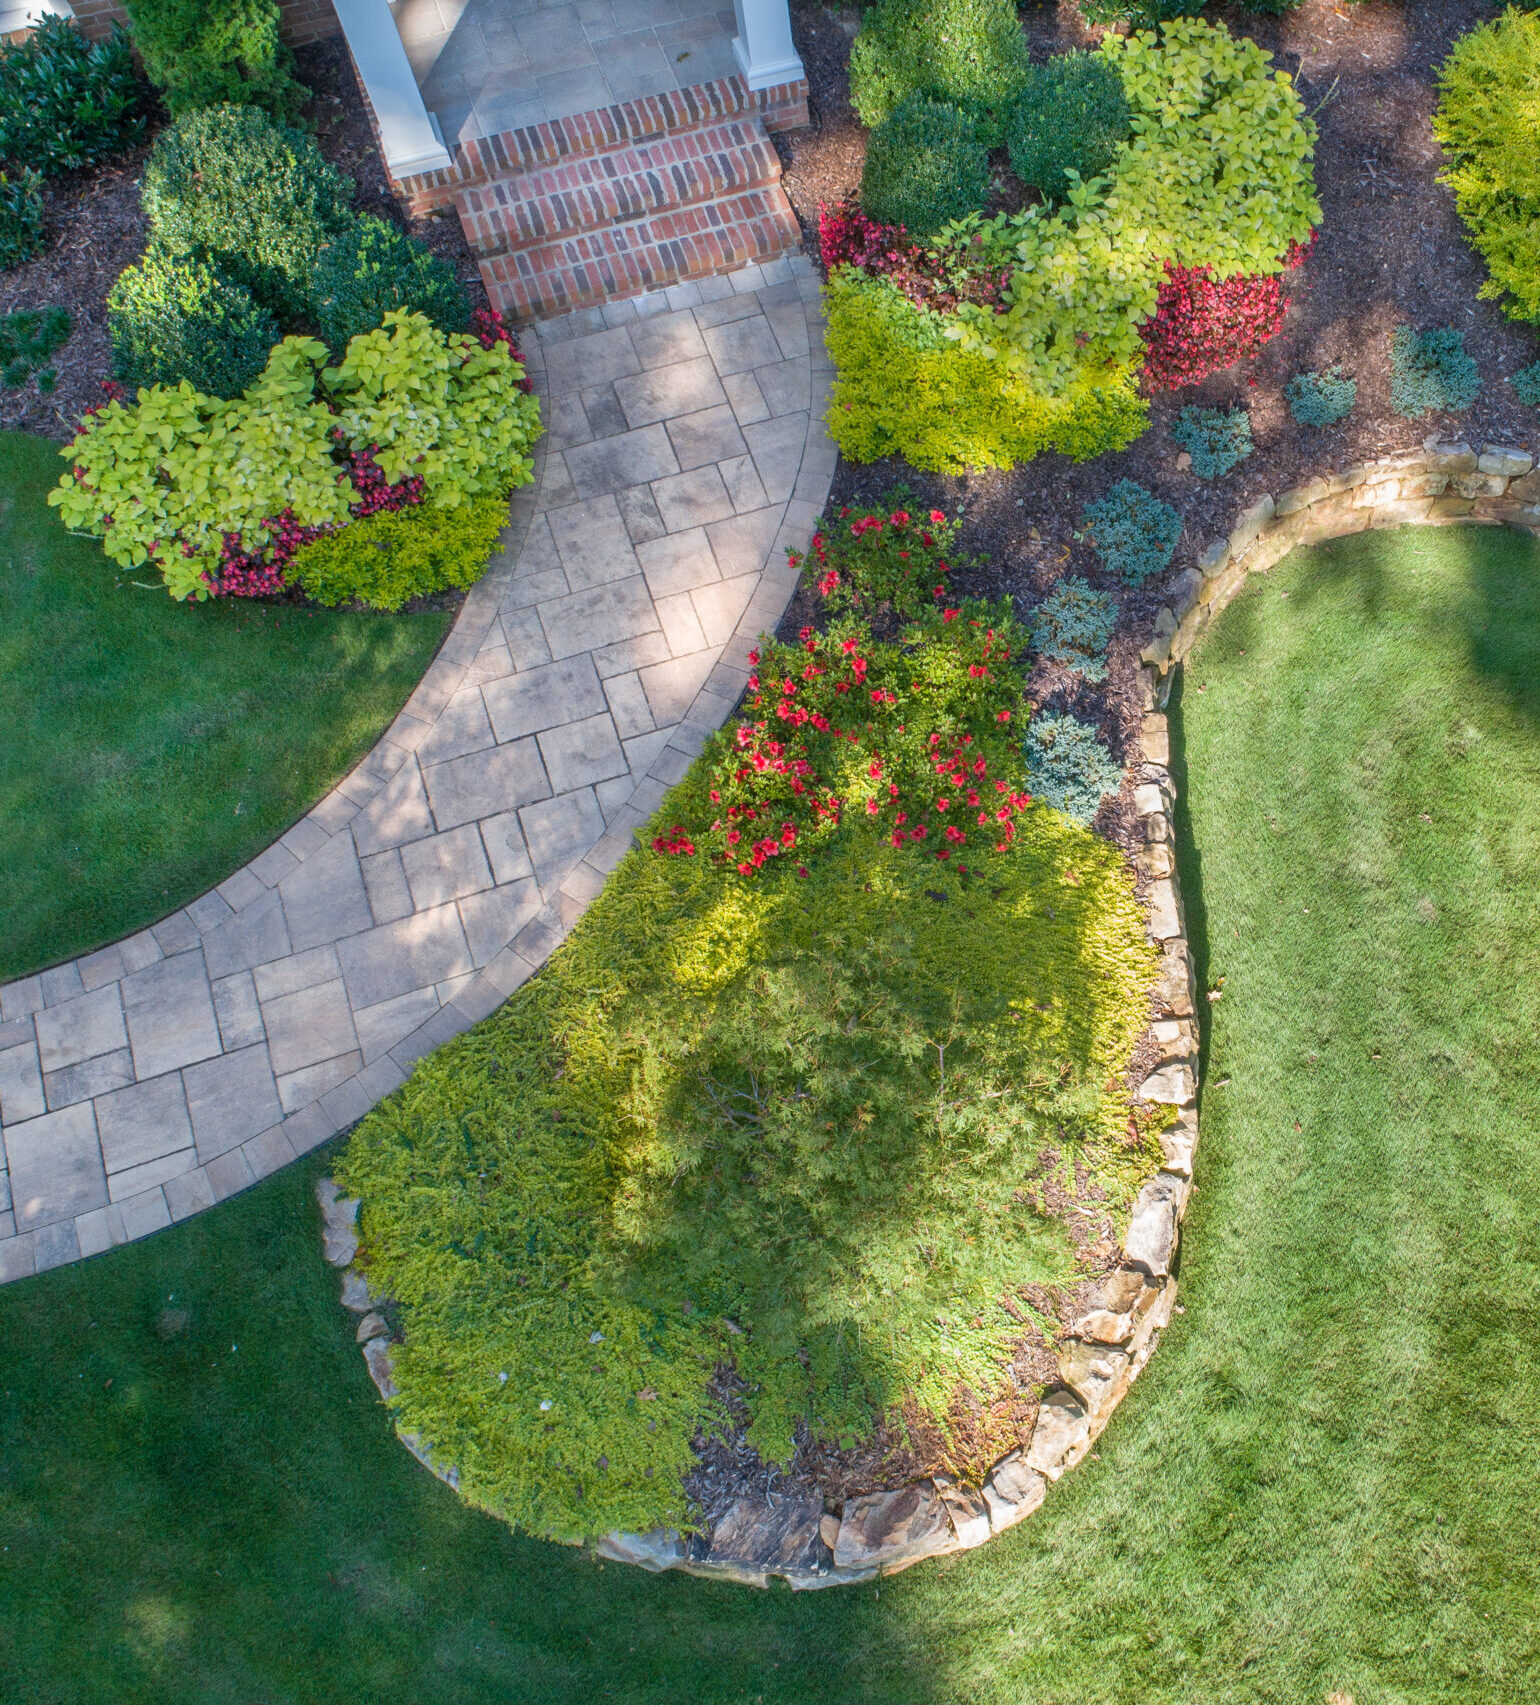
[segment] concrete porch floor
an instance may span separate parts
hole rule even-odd
[[[736,27],[733,9],[717,0],[392,0],[392,12],[428,110],[437,116],[446,145],[458,143],[732,75],[738,69],[731,46]]]

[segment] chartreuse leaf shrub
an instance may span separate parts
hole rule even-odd
[[[270,311],[256,304],[247,290],[206,262],[152,246],[139,265],[124,269],[107,296],[108,326],[114,377],[131,388],[187,382],[196,390],[224,400],[236,397],[258,378],[282,332]]]
[[[1509,381],[1522,402],[1527,406],[1540,408],[1540,363],[1536,363],[1514,374]]]
[[[1113,600],[1080,577],[1068,575],[1030,614],[1032,652],[1079,673],[1090,683],[1104,680],[1108,671],[1106,652],[1118,617]]]
[[[987,150],[975,139],[973,122],[960,108],[917,94],[899,103],[870,134],[862,175],[861,202],[867,214],[879,222],[900,227],[917,237],[929,236],[950,222],[977,210],[986,198],[989,173]]]
[[[1409,419],[1431,412],[1462,412],[1470,407],[1481,389],[1477,365],[1466,349],[1462,333],[1451,327],[1416,329],[1402,325],[1393,330],[1391,350],[1391,403],[1394,411]]]
[[[18,266],[38,253],[43,246],[43,207],[40,174],[24,166],[12,174],[0,169],[0,271]]]
[[[1122,783],[1122,768],[1097,737],[1095,727],[1068,714],[1042,712],[1033,718],[1026,732],[1024,747],[1028,784],[1043,802],[1078,824],[1089,825],[1106,797],[1116,792]]]
[[[253,107],[225,104],[192,112],[160,134],[145,167],[142,193],[153,241],[168,252],[209,259],[287,323],[303,315],[309,307],[316,258],[331,238],[349,228],[351,185],[321,154],[314,141],[300,130],[278,124]]]
[[[979,141],[989,148],[1000,143],[1004,116],[1025,73],[1029,55],[1013,0],[879,0],[866,14],[850,55],[851,100],[863,124],[874,130],[905,100],[919,94],[953,105],[968,113]]]
[[[404,1340],[393,1350],[396,1419],[460,1471],[462,1496],[528,1530],[569,1538],[691,1522],[680,1479],[693,1464],[690,1436],[721,1425],[706,1384],[717,1362],[733,1361],[745,1381],[751,1440],[769,1460],[786,1461],[799,1424],[823,1439],[869,1435],[878,1418],[933,1421],[967,1472],[967,1444],[947,1426],[959,1384],[991,1394],[1019,1326],[1001,1303],[1022,1286],[1072,1280],[1075,1248],[1044,1205],[1047,1170],[1083,1167],[1122,1208],[1155,1157],[1146,1134],[1132,1139],[1121,1073],[1146,1016],[1153,961],[1131,884],[1113,848],[1052,813],[1027,806],[1011,847],[978,883],[850,810],[802,877],[787,858],[743,876],[707,857],[633,850],[547,967],[479,1028],[433,1055],[351,1137],[337,1176],[362,1198],[361,1230],[371,1283],[398,1302]],[[710,794],[736,737],[726,730],[665,804],[653,827],[662,842],[716,810]]]
[[[102,40],[88,42],[72,19],[46,15],[23,40],[0,41],[0,162],[34,169],[45,177],[86,167],[127,150],[140,140],[145,128],[145,90],[136,73],[128,39],[118,28]]]
[[[49,498],[70,528],[100,534],[108,557],[127,567],[157,566],[173,596],[204,598],[217,575],[226,534],[258,541],[265,523],[279,516],[296,528],[345,525],[354,493],[343,466],[350,452],[376,447],[376,464],[391,483],[414,477],[423,481],[425,510],[437,515],[527,482],[533,473],[528,451],[539,430],[538,403],[520,387],[524,371],[503,342],[486,349],[472,336],[441,334],[421,315],[390,314],[381,328],[352,340],[341,363],[326,367],[327,350],[318,340],[289,336],[275,348],[258,380],[233,402],[202,394],[187,384],[145,390],[135,404],[111,403],[91,416],[63,453],[73,465]]]
[[[1297,375],[1289,381],[1285,391],[1292,416],[1299,425],[1320,428],[1334,423],[1349,414],[1356,403],[1357,382],[1335,366],[1320,372],[1308,372]]]
[[[411,506],[367,515],[298,548],[293,557],[291,576],[314,601],[330,606],[354,603],[391,612],[409,600],[454,588],[468,588],[480,577],[509,517],[505,495],[494,491],[448,510]]]
[[[470,312],[466,294],[451,268],[398,226],[370,214],[347,223],[319,254],[310,288],[318,333],[333,350],[342,351],[352,337],[380,325],[386,313],[395,309],[423,314],[444,332],[466,331]]]
[[[47,362],[69,337],[71,330],[70,314],[63,307],[55,306],[44,309],[24,310],[0,316],[0,382],[8,388],[17,389],[36,373],[41,390],[53,388],[45,380]]]
[[[280,35],[281,12],[272,0],[133,0],[125,0],[134,40],[148,75],[174,116],[227,103],[261,108],[279,120],[298,117],[307,93],[292,75],[292,58]]]
[[[1005,139],[1013,172],[1052,201],[1062,200],[1074,180],[1092,180],[1112,167],[1118,146],[1131,135],[1130,111],[1120,75],[1104,55],[1075,51],[1054,56],[1042,64],[1028,67],[1022,88],[1006,119]]]
[[[1180,514],[1137,482],[1123,478],[1102,497],[1087,504],[1082,511],[1082,526],[1107,570],[1131,586],[1137,587],[1165,572],[1183,532]]]
[[[1454,189],[1458,209],[1473,244],[1486,262],[1489,275],[1479,294],[1502,301],[1511,318],[1540,321],[1540,16],[1531,10],[1511,7],[1501,17],[1472,30],[1458,40],[1439,73],[1440,100],[1432,125],[1448,161],[1440,179]]]
[[[1183,409],[1171,430],[1172,439],[1191,456],[1192,471],[1199,479],[1212,480],[1220,478],[1253,453],[1254,445],[1249,412],[1243,408],[1228,410],[1188,407]]]

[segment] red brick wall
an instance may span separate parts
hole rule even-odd
[[[330,0],[280,0],[284,37],[292,44],[299,45],[339,33],[340,25]],[[126,22],[126,16],[120,0],[72,0],[73,10],[84,33],[94,37],[107,34],[114,20]]]

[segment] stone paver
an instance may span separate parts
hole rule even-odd
[[[514,497],[507,547],[467,598],[453,631],[403,711],[368,757],[281,840],[196,902],[143,932],[71,963],[0,987],[0,1283],[91,1255],[170,1225],[248,1186],[347,1127],[404,1080],[415,1061],[494,1010],[560,944],[663,796],[745,689],[754,640],[779,618],[794,584],[784,550],[804,549],[836,464],[822,421],[831,371],[823,350],[816,275],[801,257],[745,270],[682,309],[663,295],[573,315],[528,331],[523,344],[548,422],[534,485]]]

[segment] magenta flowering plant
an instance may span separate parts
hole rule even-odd
[[[891,492],[882,507],[872,508],[841,507],[836,513],[821,520],[812,538],[807,559],[795,551],[787,553],[794,568],[809,560],[819,590],[833,612],[852,611],[871,615],[876,607],[885,605],[901,616],[915,619],[949,598],[948,579],[958,526],[940,508],[914,513],[907,507],[908,493]]]

